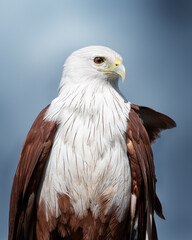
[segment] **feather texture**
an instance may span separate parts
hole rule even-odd
[[[39,115],[33,124],[28,134],[22,149],[18,165],[13,182],[10,203],[9,228],[9,240],[14,239],[18,239],[24,235],[23,229],[25,229],[25,235],[29,236],[30,229],[33,219],[34,215],[33,213],[35,205],[35,198],[42,174],[53,140],[55,132],[56,132],[57,126],[54,122],[45,122],[43,119],[45,113],[48,107],[46,107]],[[27,223],[27,227],[25,223]]]
[[[54,120],[59,124],[52,150],[49,158],[47,167],[42,182],[42,188],[40,192],[40,202],[44,200],[47,214],[53,210],[55,211],[56,217],[58,217],[59,213],[57,197],[58,193],[65,194],[69,196],[76,215],[82,218],[87,214],[89,208],[92,212],[93,216],[97,217],[100,210],[100,204],[98,200],[101,195],[113,191],[113,196],[106,212],[109,212],[114,206],[118,208],[118,219],[121,221],[126,210],[129,199],[131,181],[126,146],[126,140],[127,120],[130,108],[130,104],[124,102],[124,100],[108,82],[100,83],[96,86],[86,84],[86,88],[82,83],[77,89],[65,87],[66,93],[61,95],[50,105],[45,118],[48,121]],[[61,100],[62,97],[68,93],[69,97]]]
[[[162,211],[162,207],[160,202],[156,194],[155,186],[156,182],[155,171],[152,152],[151,147],[151,142],[155,140],[159,135],[160,130],[175,127],[175,122],[171,119],[165,115],[157,112],[149,108],[137,106],[132,104],[128,122],[127,141],[127,147],[129,160],[131,169],[132,185],[132,195],[130,209],[130,239],[136,239],[140,240],[145,239],[153,240],[157,238],[156,228],[154,218],[154,209],[160,217],[164,219]]]
[[[149,136],[151,144],[152,143],[154,142],[156,138],[160,137],[160,131],[165,129],[169,129],[175,127],[176,127],[176,123],[169,117],[164,114],[158,112],[150,108],[142,106],[139,106],[132,104],[132,108],[137,112],[142,121]]]

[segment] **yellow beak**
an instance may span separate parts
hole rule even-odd
[[[126,74],[126,71],[124,66],[120,60],[115,60],[113,65],[110,67],[105,69],[99,70],[102,71],[109,73],[114,73],[122,78],[122,82],[124,82]]]

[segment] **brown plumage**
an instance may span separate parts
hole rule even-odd
[[[137,106],[132,104],[131,110],[129,116],[128,124],[127,141],[127,147],[129,160],[131,169],[132,185],[132,192],[136,197],[136,202],[134,203],[131,202],[132,208],[134,208],[134,212],[130,215],[131,227],[133,227],[136,220],[136,216],[138,216],[138,235],[137,239],[145,239],[145,234],[147,226],[147,210],[151,213],[152,217],[151,226],[151,239],[157,239],[156,228],[153,215],[154,215],[154,209],[160,217],[164,219],[161,204],[156,194],[155,186],[156,182],[155,171],[151,146],[151,142],[153,142],[156,138],[160,136],[160,131],[164,129],[168,129],[176,126],[175,122],[170,118],[163,114],[146,107]],[[135,232],[131,228],[129,233],[132,237],[134,239]]]
[[[31,224],[33,224],[36,213],[36,195],[42,175],[43,171],[48,155],[50,151],[53,139],[57,128],[55,122],[45,122],[43,118],[48,107],[46,107],[39,115],[36,119],[31,128],[28,134],[22,149],[18,165],[13,182],[10,203],[9,228],[9,239],[25,239],[29,238],[29,232],[31,235]]]
[[[145,239],[147,224],[148,224],[147,217],[148,212],[152,214],[151,229],[151,234],[150,239],[157,239],[156,229],[153,215],[155,210],[158,215],[164,219],[161,204],[156,194],[155,186],[156,182],[153,158],[151,147],[151,143],[158,137],[161,130],[171,128],[176,126],[175,122],[168,117],[149,108],[132,105],[129,116],[127,135],[127,151],[131,170],[132,186],[132,195],[135,195],[122,222],[118,222],[115,209],[106,215],[105,212],[106,207],[110,200],[110,194],[107,196],[100,196],[99,200],[102,207],[99,215],[96,220],[89,210],[87,216],[79,220],[71,206],[69,197],[65,195],[58,195],[58,205],[61,213],[58,218],[51,216],[47,222],[43,204],[38,205],[37,193],[47,158],[48,158],[57,128],[56,122],[48,122],[43,120],[47,107],[41,112],[30,129],[22,149],[19,162],[14,179],[12,188],[10,204],[9,229],[9,240],[24,239],[41,239],[92,240],[121,239],[125,236],[129,239]],[[134,230],[135,222],[138,221],[138,228]]]

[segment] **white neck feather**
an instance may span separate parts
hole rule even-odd
[[[46,114],[45,119],[51,121],[55,121],[59,123],[61,119],[59,117],[62,111],[62,109],[67,108],[71,109],[73,111],[77,111],[82,114],[96,114],[100,114],[100,109],[101,111],[102,106],[107,106],[112,109],[118,104],[117,110],[121,111],[123,110],[123,117],[128,118],[129,109],[122,109],[118,109],[120,105],[122,107],[130,104],[125,104],[127,101],[124,96],[120,92],[118,86],[118,79],[113,79],[109,81],[105,79],[94,79],[94,81],[90,81],[89,79],[85,79],[81,82],[76,82],[72,80],[69,81],[69,77],[65,74],[62,78],[59,89],[59,93],[58,97],[53,100]],[[78,76],[73,76],[76,78]]]

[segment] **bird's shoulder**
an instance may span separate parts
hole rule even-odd
[[[156,183],[155,168],[154,166],[153,155],[151,147],[151,143],[155,141],[160,135],[160,130],[168,129],[176,126],[175,122],[169,117],[150,108],[131,104],[131,107],[128,120],[127,139],[127,150],[130,166],[131,171],[132,187],[131,193],[130,216],[131,223],[130,230],[130,236],[134,237],[137,233],[138,239],[142,239],[142,236],[145,236],[147,232],[149,239],[157,239],[157,236],[154,218],[154,210],[162,218],[164,218],[162,210],[161,204],[157,196],[155,187]],[[137,226],[136,230],[133,226]]]
[[[21,230],[21,225],[24,220],[24,213],[29,205],[33,206],[38,187],[47,158],[50,151],[55,133],[57,129],[57,124],[54,122],[45,121],[44,118],[46,112],[50,105],[43,109],[37,117],[32,126],[26,138],[23,146],[21,152],[19,161],[16,172],[14,177],[12,189],[11,194],[10,204],[9,223],[9,239],[11,239],[19,234]]]

